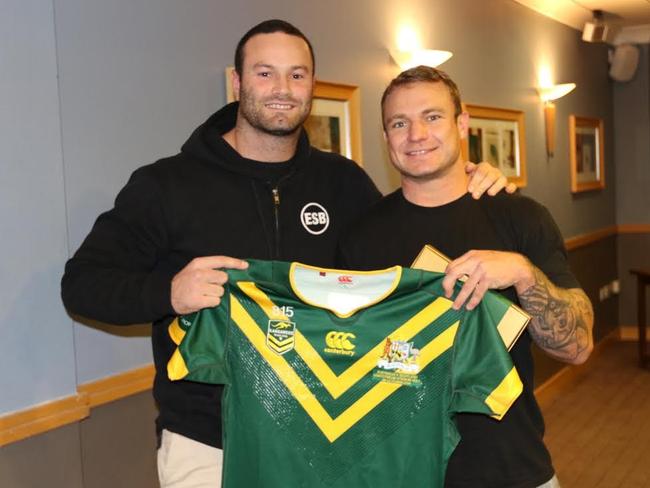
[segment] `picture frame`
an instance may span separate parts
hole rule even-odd
[[[353,85],[316,80],[314,89],[311,113],[304,125],[312,146],[328,152],[335,152],[353,160],[362,167],[361,121],[360,112],[360,91],[358,86]],[[226,98],[228,103],[234,101],[235,97],[232,86],[232,77],[233,67],[226,67],[225,74]]]
[[[465,159],[476,163],[486,161],[500,169],[507,179],[519,188],[525,187],[527,183],[524,111],[475,105],[464,104],[464,109],[470,116],[468,133],[461,147],[462,154]]]
[[[571,180],[571,192],[576,193],[587,191],[605,189],[604,152],[604,128],[603,119],[583,117],[572,114],[569,118],[569,133]]]
[[[358,86],[353,85],[316,80],[314,90],[311,114],[305,123],[305,127],[310,138],[311,145],[323,150],[328,150],[328,142],[324,145],[320,142],[327,139],[327,131],[322,129],[322,123],[318,124],[318,120],[329,120],[330,127],[339,125],[339,153],[362,166],[361,122],[360,111],[360,90]],[[330,140],[334,141],[336,129],[329,131]]]

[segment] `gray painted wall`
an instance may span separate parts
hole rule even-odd
[[[2,149],[0,160],[0,269],[0,328],[2,340],[0,344],[0,414],[75,393],[75,371],[72,322],[65,313],[59,299],[59,280],[68,254],[60,127],[53,11],[51,3],[35,0],[0,1],[0,145]]]
[[[135,168],[176,151],[193,128],[225,101],[223,68],[231,63],[236,41],[246,29],[264,18],[282,17],[295,23],[311,37],[317,54],[317,75],[324,80],[355,84],[361,86],[364,166],[385,193],[399,184],[387,161],[381,135],[378,100],[386,83],[398,72],[387,53],[401,23],[409,22],[418,29],[425,46],[452,50],[456,56],[443,67],[458,81],[466,102],[525,110],[529,184],[525,192],[549,206],[566,237],[615,223],[615,194],[612,98],[607,72],[606,47],[581,43],[578,32],[539,15],[510,0],[413,0],[302,2],[295,0],[220,2],[204,0],[54,0],[50,2],[3,0],[1,15],[2,106],[0,135],[9,165],[2,164],[0,220],[10,238],[0,242],[6,260],[0,274],[1,326],[5,331],[0,360],[22,368],[0,382],[15,394],[0,397],[0,413],[72,393],[75,381],[82,383],[136,367],[151,360],[146,328],[122,329],[100,324],[73,324],[63,313],[58,297],[58,282],[66,255],[76,249],[99,213],[111,206],[113,197]],[[574,197],[569,193],[568,114],[605,118],[608,189]],[[542,106],[535,94],[538,64],[546,58],[558,82],[576,81],[579,89],[557,103],[557,146],[555,159],[545,158]]]
[[[640,49],[639,63],[634,77],[631,81],[613,83],[613,98],[615,106],[615,149],[617,186],[616,219],[618,224],[650,224],[650,163],[650,45],[642,45]]]
[[[614,84],[613,94],[615,106],[615,143],[617,184],[616,219],[618,224],[650,224],[650,46],[644,44],[641,48],[639,65],[633,79],[628,82]],[[621,281],[621,291],[619,313],[619,323],[625,325],[637,324],[637,298],[636,281],[629,272],[629,268],[639,268],[650,269],[650,234],[630,234],[618,236],[618,268]]]

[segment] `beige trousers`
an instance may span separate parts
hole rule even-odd
[[[552,479],[542,485],[541,485],[537,488],[561,488],[557,477],[555,475]]]
[[[157,457],[158,474],[161,488],[221,488],[221,478],[223,459],[223,451],[218,449],[169,431],[163,429],[160,449],[159,447]]]
[[[223,451],[169,431],[163,429],[161,444],[157,456],[158,472],[161,488],[221,488],[221,477],[223,461]],[[561,488],[556,476],[537,488]]]

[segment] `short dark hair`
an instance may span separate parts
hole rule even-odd
[[[396,88],[407,85],[419,82],[437,83],[440,82],[447,86],[453,102],[455,111],[455,117],[458,117],[462,112],[461,97],[458,87],[448,74],[441,70],[427,66],[420,65],[402,72],[389,83],[382,96],[381,102],[382,120],[383,122],[384,109],[385,103],[388,97]]]
[[[300,38],[305,41],[309,49],[312,62],[312,70],[315,70],[315,58],[312,46],[307,37],[297,28],[293,25],[285,21],[277,19],[271,19],[262,22],[251,28],[239,41],[236,48],[234,61],[237,74],[241,77],[244,58],[244,48],[246,43],[254,36],[260,34],[269,34],[279,32]]]

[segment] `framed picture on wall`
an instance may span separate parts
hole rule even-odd
[[[463,157],[473,162],[486,161],[500,169],[507,179],[518,187],[525,187],[527,183],[526,166],[524,116],[522,111],[473,105],[468,104],[463,106],[470,116],[468,135],[462,146]]]
[[[570,114],[569,123],[570,163],[571,167],[571,191],[574,193],[605,188],[604,159],[604,132],[602,119],[582,117]]]
[[[309,136],[311,144],[322,150],[339,153],[353,160],[362,166],[361,131],[360,104],[360,95],[358,86],[316,80],[311,113],[304,126]]]
[[[360,102],[359,88],[357,86],[316,80],[311,112],[304,125],[312,145],[324,151],[337,153],[347,157],[362,165],[361,135]],[[228,103],[235,100],[232,85],[232,75],[233,67],[228,67],[225,74],[226,78],[226,96]]]

